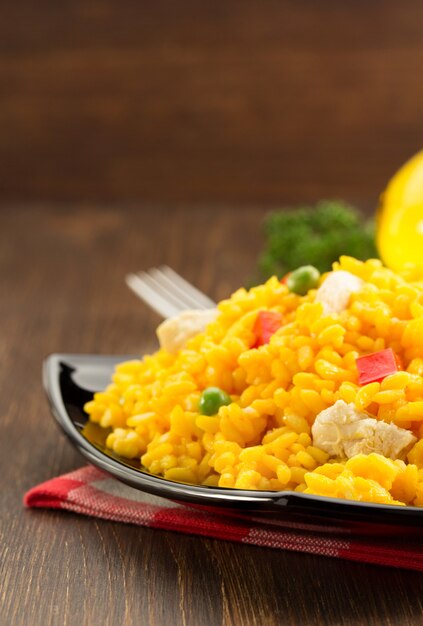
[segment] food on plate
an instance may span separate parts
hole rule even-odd
[[[321,302],[324,314],[337,314],[342,312],[347,306],[352,294],[358,292],[361,288],[363,283],[362,279],[349,272],[340,270],[340,271],[330,273],[317,291],[316,296],[316,302]]]
[[[186,345],[187,341],[196,335],[205,330],[208,324],[216,318],[217,314],[217,309],[210,309],[208,310],[187,310],[174,317],[168,319],[161,323],[157,329],[157,335],[161,348],[170,353],[177,353],[180,349]]]
[[[373,382],[377,382],[402,369],[399,357],[395,354],[391,348],[388,348],[374,353],[362,356],[356,359],[356,363],[358,372],[358,381],[361,386]]]
[[[330,457],[342,458],[344,457],[351,458],[361,453],[366,454],[376,452],[394,460],[402,459],[416,441],[416,437],[408,430],[401,428],[394,424],[372,418],[366,413],[358,411],[353,403],[348,404],[342,400],[337,400],[334,405],[320,412],[316,417],[311,429],[314,444],[328,453]]]
[[[217,414],[221,406],[226,406],[231,404],[232,400],[230,396],[226,393],[217,387],[209,387],[203,391],[200,397],[199,404],[199,413],[203,415],[213,416]]]
[[[364,262],[343,255],[330,272],[320,275],[306,267],[306,275],[314,280],[298,293],[297,284],[274,277],[251,290],[241,289],[219,304],[208,320],[192,313],[162,323],[161,347],[155,354],[117,365],[110,385],[84,406],[91,420],[108,430],[106,445],[119,456],[140,460],[140,467],[166,479],[200,485],[259,490],[291,490],[330,497],[389,504],[423,506],[423,275],[419,268],[409,266],[400,274],[384,267],[377,258]]]
[[[317,287],[320,279],[320,273],[314,266],[308,265],[297,268],[288,274],[285,281],[284,281],[290,291],[304,296],[309,290]]]

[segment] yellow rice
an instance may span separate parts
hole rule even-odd
[[[333,269],[347,270],[365,281],[363,288],[351,297],[348,308],[339,315],[325,316],[313,290],[303,297],[292,293],[274,277],[249,291],[240,289],[218,305],[219,314],[216,320],[175,355],[160,350],[153,355],[118,365],[110,385],[84,406],[91,420],[110,430],[106,445],[121,457],[140,458],[141,465],[152,473],[173,481],[232,488],[267,490],[293,490],[341,498],[393,504],[423,506],[423,284],[418,270],[410,268],[400,276],[373,259],[364,263],[349,257],[342,257]],[[358,455],[350,459],[330,459],[327,453],[312,444],[311,427],[317,414],[340,399],[355,404],[358,410],[412,431],[418,439],[405,461],[386,459],[381,454]],[[404,369],[378,382],[359,387],[356,363],[357,356],[391,347],[401,359]],[[284,323],[267,344],[257,349],[250,349],[255,339],[253,329],[258,312],[264,309],[282,313]],[[199,415],[198,406],[201,391],[210,386],[217,386],[231,395],[232,404],[221,407],[216,416]]]

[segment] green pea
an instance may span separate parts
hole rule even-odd
[[[314,266],[309,265],[298,268],[290,273],[286,281],[286,284],[289,290],[299,295],[304,295],[311,289],[317,287],[320,277],[320,273]]]
[[[209,387],[202,392],[200,399],[199,406],[199,410],[200,414],[211,416],[216,415],[220,407],[226,405],[230,404],[232,401],[230,396],[225,392],[217,387]]]

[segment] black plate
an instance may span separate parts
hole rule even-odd
[[[93,464],[106,471],[121,481],[137,489],[179,502],[187,503],[193,506],[210,507],[215,511],[263,519],[286,525],[293,523],[318,530],[333,532],[334,528],[347,532],[395,534],[399,533],[420,534],[420,527],[423,522],[423,508],[356,502],[286,491],[254,491],[196,486],[169,481],[152,475],[140,468],[138,462],[126,460],[118,457],[105,448],[104,442],[106,434],[104,430],[89,423],[83,408],[84,403],[92,398],[93,392],[104,389],[109,382],[116,364],[134,357],[130,356],[116,356],[53,354],[45,360],[43,368],[43,381],[53,414],[59,425],[84,457]]]

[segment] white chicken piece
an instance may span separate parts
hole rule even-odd
[[[159,325],[156,331],[159,341],[161,347],[167,351],[174,354],[179,350],[186,345],[187,341],[204,330],[208,324],[216,319],[218,313],[218,309],[209,309],[205,310],[186,310],[174,317],[167,319]]]
[[[316,302],[320,302],[323,307],[324,314],[328,315],[333,314],[338,314],[347,308],[351,295],[359,291],[362,286],[364,281],[348,271],[340,270],[330,273],[323,283],[318,289],[316,293]]]
[[[358,454],[368,454],[376,452],[394,460],[403,458],[417,439],[410,431],[399,427],[392,423],[388,423],[369,417],[368,414],[358,412],[353,404],[348,404],[339,399],[334,405],[322,411],[318,414],[312,427],[313,443],[333,457],[345,457],[350,458]]]

